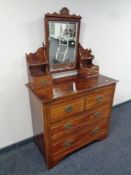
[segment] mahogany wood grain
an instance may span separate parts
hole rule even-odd
[[[45,143],[44,134],[45,136],[44,127],[43,112],[42,102],[37,98],[36,97],[31,91],[29,91],[30,103],[32,118],[33,129],[34,139],[41,152],[44,153],[45,151]]]
[[[108,103],[103,106],[97,107],[96,108],[89,111],[83,112],[85,113],[80,113],[76,115],[74,115],[70,118],[63,120],[62,121],[58,123],[58,122],[51,125],[51,139],[54,141],[59,138],[64,137],[73,133],[80,129],[83,129],[84,127],[92,125],[92,123],[96,123],[100,121],[105,118],[107,118],[109,117],[110,107],[110,103]]]
[[[53,80],[52,94],[45,92],[45,90],[44,88],[36,89],[35,92],[29,84],[28,83],[27,86],[30,90],[34,91],[35,93],[39,99],[43,101],[43,103],[51,102],[56,103],[58,103],[72,98],[75,94],[75,98],[85,95],[86,95],[92,91],[99,89],[103,87],[111,86],[115,85],[117,81],[108,77],[107,77],[100,75],[97,77],[85,78],[81,78],[81,77],[77,75],[72,77],[71,78],[71,79],[63,81],[61,79],[63,78]],[[59,98],[59,102],[58,101]]]
[[[94,82],[94,78],[88,79],[87,81],[79,82],[79,78],[78,76],[69,81],[68,83],[59,81],[53,85],[53,95],[49,95],[51,94],[46,92],[45,100],[43,94],[39,93],[44,89],[34,90],[28,85],[30,91],[34,94],[35,98],[38,98],[43,104],[43,112],[44,114],[43,119],[44,123],[43,123],[45,135],[44,133],[45,150],[46,154],[45,158],[48,168],[52,167],[56,164],[68,154],[77,149],[95,140],[99,140],[104,139],[107,135],[109,128],[110,115],[111,113],[113,99],[115,88],[116,81],[100,75]],[[102,95],[106,93],[105,98],[108,98],[104,102],[99,104],[99,102],[92,103],[92,99],[94,99],[98,96]],[[72,94],[73,86],[69,86],[75,82],[77,86],[81,82],[80,90],[78,89]],[[100,127],[100,132],[92,136],[90,132],[96,128]],[[74,144],[69,148],[65,149],[63,146],[64,142],[68,148],[68,144]],[[66,143],[68,136],[70,142],[70,136],[74,143]],[[69,109],[65,107],[74,107],[74,111]],[[40,125],[36,118],[34,122]],[[90,101],[91,98],[91,103],[87,103],[88,99]],[[60,89],[55,92],[56,87]],[[69,110],[69,112],[65,112],[65,109]],[[37,113],[33,115],[37,118]],[[102,85],[99,81],[102,80]],[[56,94],[57,98],[53,96]],[[44,149],[44,145],[40,143],[43,147]],[[59,93],[61,88],[61,94]],[[67,94],[63,94],[64,91]],[[70,130],[70,125],[72,126]],[[58,141],[60,143],[58,146]],[[106,120],[106,122],[102,121]]]
[[[86,107],[86,110],[88,110],[92,108],[97,107],[97,106],[102,105],[107,102],[110,102],[112,98],[112,95],[114,88],[113,86],[109,86],[105,88],[102,88],[93,92],[92,92],[86,96],[86,105],[85,103]]]
[[[39,109],[39,110],[43,108],[44,133],[43,142],[39,142],[40,148],[45,147],[45,152],[44,157],[45,157],[48,168],[50,168],[54,166],[62,159],[67,155],[77,149],[95,140],[100,140],[106,138],[109,130],[110,117],[111,113],[113,99],[115,88],[116,81],[106,77],[99,75],[97,79],[93,77],[86,80],[87,81],[82,81],[78,75],[74,77],[68,81],[63,81],[59,80],[54,83],[53,86],[52,94],[44,88],[38,89],[32,89],[31,86],[27,85],[29,89],[34,95],[35,98],[43,104]],[[103,96],[103,94],[105,99],[103,103],[95,102],[91,99],[96,99],[97,96]],[[65,142],[65,147],[71,144],[71,147],[64,149],[63,145]],[[91,132],[99,132],[92,135]],[[75,88],[72,86],[75,81]],[[43,92],[47,94],[43,97]],[[37,120],[37,115],[35,112],[36,119]],[[34,127],[40,127],[37,121],[38,126]],[[30,98],[31,101],[35,99]],[[38,138],[36,144],[38,145]],[[71,140],[74,143],[70,143]]]
[[[70,150],[75,150],[77,146],[81,146],[82,143],[88,142],[88,140],[92,140],[98,138],[107,132],[108,119],[103,119],[102,121],[98,123],[93,125],[93,126],[82,128],[84,129],[80,130],[73,135],[71,135],[68,137],[66,137],[60,140],[56,143],[53,146],[52,144],[52,148],[53,156],[57,156],[56,157],[59,155],[60,157],[60,154],[65,155],[70,152],[72,151]]]
[[[92,61],[95,57],[91,54],[91,50],[85,49],[81,46],[79,42],[80,24],[81,17],[74,14],[72,16],[67,8],[63,8],[59,13],[55,13],[51,14],[49,13],[45,15],[45,33],[46,45],[43,45],[43,47],[38,49],[36,53],[31,53],[26,56],[28,75],[29,83],[25,85],[28,87],[31,107],[33,130],[34,132],[35,142],[39,148],[42,153],[44,157],[48,168],[52,168],[54,166],[66,156],[73,152],[94,141],[104,139],[108,136],[110,123],[111,114],[115,88],[117,81],[108,77],[99,74],[99,66],[95,66]],[[75,69],[77,70],[77,74],[73,76],[64,77],[58,78],[53,78],[52,72],[50,72],[49,53],[49,48],[48,35],[49,37],[48,22],[50,21],[60,21],[77,22],[78,24],[76,47],[77,48],[76,55],[76,64]]]
[[[53,105],[55,104],[51,104],[50,109],[50,114],[51,122],[55,122],[65,118],[65,117],[67,118],[72,115],[77,113],[80,112],[84,111],[84,98],[81,98],[77,99],[70,101],[65,102],[57,104]]]

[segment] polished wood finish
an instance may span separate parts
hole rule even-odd
[[[68,8],[64,7],[60,10],[60,12],[59,13],[55,12],[53,13],[49,13],[45,14],[45,17],[50,17],[63,18],[67,18],[67,20],[70,19],[79,19],[80,21],[81,17],[80,15],[70,14],[70,12]]]
[[[95,91],[96,92],[93,92],[86,96],[86,102],[85,107],[87,110],[91,109],[100,105],[104,105],[105,103],[110,102],[112,98],[112,94],[114,90],[114,87],[110,86],[112,87],[106,87],[105,89],[105,87]]]
[[[76,68],[77,70],[77,74],[72,76],[58,78],[54,78],[49,68],[48,39],[48,21],[51,20],[77,21],[80,22],[81,17],[79,16],[69,14],[69,10],[67,8],[63,8],[60,13],[46,14],[45,21],[46,35],[46,45],[38,49],[36,53],[31,53],[26,55],[27,66],[29,82],[25,85],[28,87],[29,91],[32,119],[35,142],[39,148],[42,153],[44,157],[48,168],[52,168],[54,166],[66,156],[76,150],[94,141],[104,139],[108,136],[112,106],[114,95],[116,83],[117,81],[108,77],[99,74],[99,66],[94,65],[93,62],[94,57],[91,53],[91,49],[84,49],[78,42],[77,53],[77,64]],[[79,36],[79,30],[78,33]]]
[[[107,125],[108,121],[109,120],[106,119],[102,120],[103,121],[96,123],[98,124],[90,125],[90,127],[85,127],[82,129],[75,132],[74,134],[64,138],[65,139],[60,139],[55,143],[53,143],[52,148],[53,155],[54,159],[58,157],[62,155],[67,155],[67,153],[70,153],[70,150],[76,150],[77,145],[80,146],[81,146],[82,143],[85,143],[89,141],[87,140],[99,138],[101,136],[107,133]]]
[[[99,66],[93,64],[94,55],[92,55],[91,51],[92,53],[91,49],[84,49],[79,43],[79,62],[78,71],[79,75],[86,77],[93,76],[98,76],[99,74]]]
[[[84,98],[80,98],[75,100],[59,103],[60,104],[51,104],[50,109],[50,114],[51,122],[55,122],[60,120],[64,118],[65,118],[66,114],[68,116],[70,116],[76,113],[84,111]]]
[[[45,148],[45,152],[44,156],[46,160],[48,168],[50,168],[54,166],[68,154],[95,140],[100,140],[106,138],[108,134],[110,117],[116,81],[107,77],[100,75],[97,77],[87,78],[86,81],[80,81],[82,80],[81,76],[76,75],[67,81],[63,81],[59,79],[53,81],[52,94],[45,92],[45,88],[34,89],[27,83],[28,90],[33,93],[36,99],[37,99],[41,102],[39,106],[41,109],[41,117],[44,122],[43,126],[44,140],[41,144]],[[36,122],[38,118],[38,114],[35,114]],[[36,123],[34,130],[36,130],[35,127],[40,127]],[[34,109],[34,105],[30,107]],[[42,118],[42,113],[44,115]]]
[[[89,126],[93,123],[95,123],[99,122],[105,118],[108,118],[110,106],[110,104],[108,103],[103,106],[97,107],[94,113],[94,109],[87,111],[86,111],[83,113],[76,114],[70,117],[63,120],[58,123],[53,123],[51,126],[51,137],[53,141],[60,138],[71,134],[77,131],[78,130],[82,129]]]
[[[26,54],[26,61],[27,65],[28,75],[29,82],[32,87],[32,88],[37,89],[41,88],[42,87],[47,87],[52,86],[52,75],[49,73],[48,68],[48,61],[46,57],[46,48],[44,44],[43,43],[43,47],[39,48],[36,52],[37,53],[34,53]]]

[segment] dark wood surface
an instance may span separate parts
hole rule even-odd
[[[91,50],[85,49],[79,44],[80,22],[81,17],[74,14],[70,16],[70,12],[67,8],[63,8],[59,13],[55,13],[51,14],[49,13],[45,15],[45,33],[46,45],[39,49],[36,53],[32,53],[26,56],[29,83],[25,85],[29,88],[30,103],[32,116],[33,129],[35,138],[35,142],[44,156],[47,167],[51,168],[60,162],[64,157],[91,142],[104,139],[108,136],[110,123],[111,114],[115,88],[117,81],[108,77],[99,74],[99,66],[95,66],[92,62],[94,57],[91,53]],[[78,22],[78,31],[77,52],[76,56],[77,64],[76,68],[78,73],[77,75],[53,79],[53,75],[50,71],[48,62],[49,60],[48,25],[48,21],[63,21]]]
[[[33,90],[30,85],[31,84],[27,84],[27,87],[33,91],[39,99],[41,99],[43,102],[54,101],[61,98],[61,99],[66,97],[75,95],[76,94],[81,94],[85,92],[86,93],[95,89],[112,84],[114,84],[118,81],[113,79],[112,79],[108,77],[101,75],[97,76],[99,77],[84,78],[80,78],[82,77],[75,75],[77,76],[68,77],[64,79],[65,78],[54,79],[54,81],[53,85],[52,90],[47,93],[46,89],[45,88],[41,88],[36,90]]]
[[[115,87],[117,81],[113,79],[100,75],[98,77],[86,78],[81,78],[79,75],[64,78],[54,79],[52,88],[48,88],[42,87],[38,89],[33,89],[28,83],[27,86],[29,88],[32,113],[33,128],[35,137],[35,141],[38,146],[43,154],[48,168],[53,167],[67,155],[87,144],[95,140],[101,140],[107,137],[109,131],[110,117],[111,113]]]
[[[71,19],[69,18],[74,19],[81,19],[81,16],[80,15],[70,14],[70,12],[68,8],[64,7],[60,10],[59,14],[58,12],[50,13],[45,14],[45,17],[49,17],[53,18],[52,17],[60,18],[64,18]]]

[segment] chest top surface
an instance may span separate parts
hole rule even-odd
[[[41,88],[36,90],[31,87],[30,84],[27,84],[28,88],[41,100],[44,102],[54,101],[60,99],[67,97],[89,92],[96,89],[113,84],[114,84],[118,81],[113,79],[112,79],[108,77],[101,75],[100,75],[97,77],[86,78],[82,78],[76,75],[77,76],[73,76],[64,80],[60,78],[58,79],[54,79],[53,87],[49,88]]]

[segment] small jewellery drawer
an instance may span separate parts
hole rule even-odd
[[[69,118],[67,117],[77,113],[84,111],[84,98],[78,98],[80,99],[76,99],[71,101],[55,104],[52,104],[50,107],[50,112],[51,122],[53,122],[60,121],[58,120]]]
[[[52,140],[55,140],[61,137],[66,136],[77,131],[79,129],[84,127],[88,127],[93,124],[98,122],[103,119],[109,117],[110,105],[108,102],[107,104],[103,105],[105,106],[95,108],[94,110],[90,110],[89,112],[84,113],[80,115],[80,114],[74,116],[70,119],[60,122],[56,124],[52,124],[51,129],[51,136]]]
[[[56,156],[60,154],[63,155],[73,151],[73,150],[77,149],[86,144],[90,142],[98,139],[102,136],[106,134],[107,134],[108,128],[108,119],[103,119],[103,121],[102,121],[96,125],[96,124],[90,127],[91,128],[86,128],[86,127],[78,131],[78,132],[71,136],[62,138],[60,141],[60,139],[55,143],[53,143],[52,148],[53,157],[54,156]]]
[[[114,87],[110,86],[110,87],[103,88],[90,93],[90,94],[86,96],[86,110],[97,107],[98,105],[102,105],[107,102],[111,102],[112,100]]]
[[[42,87],[48,87],[52,86],[52,77],[49,75],[43,75],[45,76],[41,76],[39,77],[37,76],[32,78],[31,81],[31,85],[34,87],[32,88],[38,89]]]

